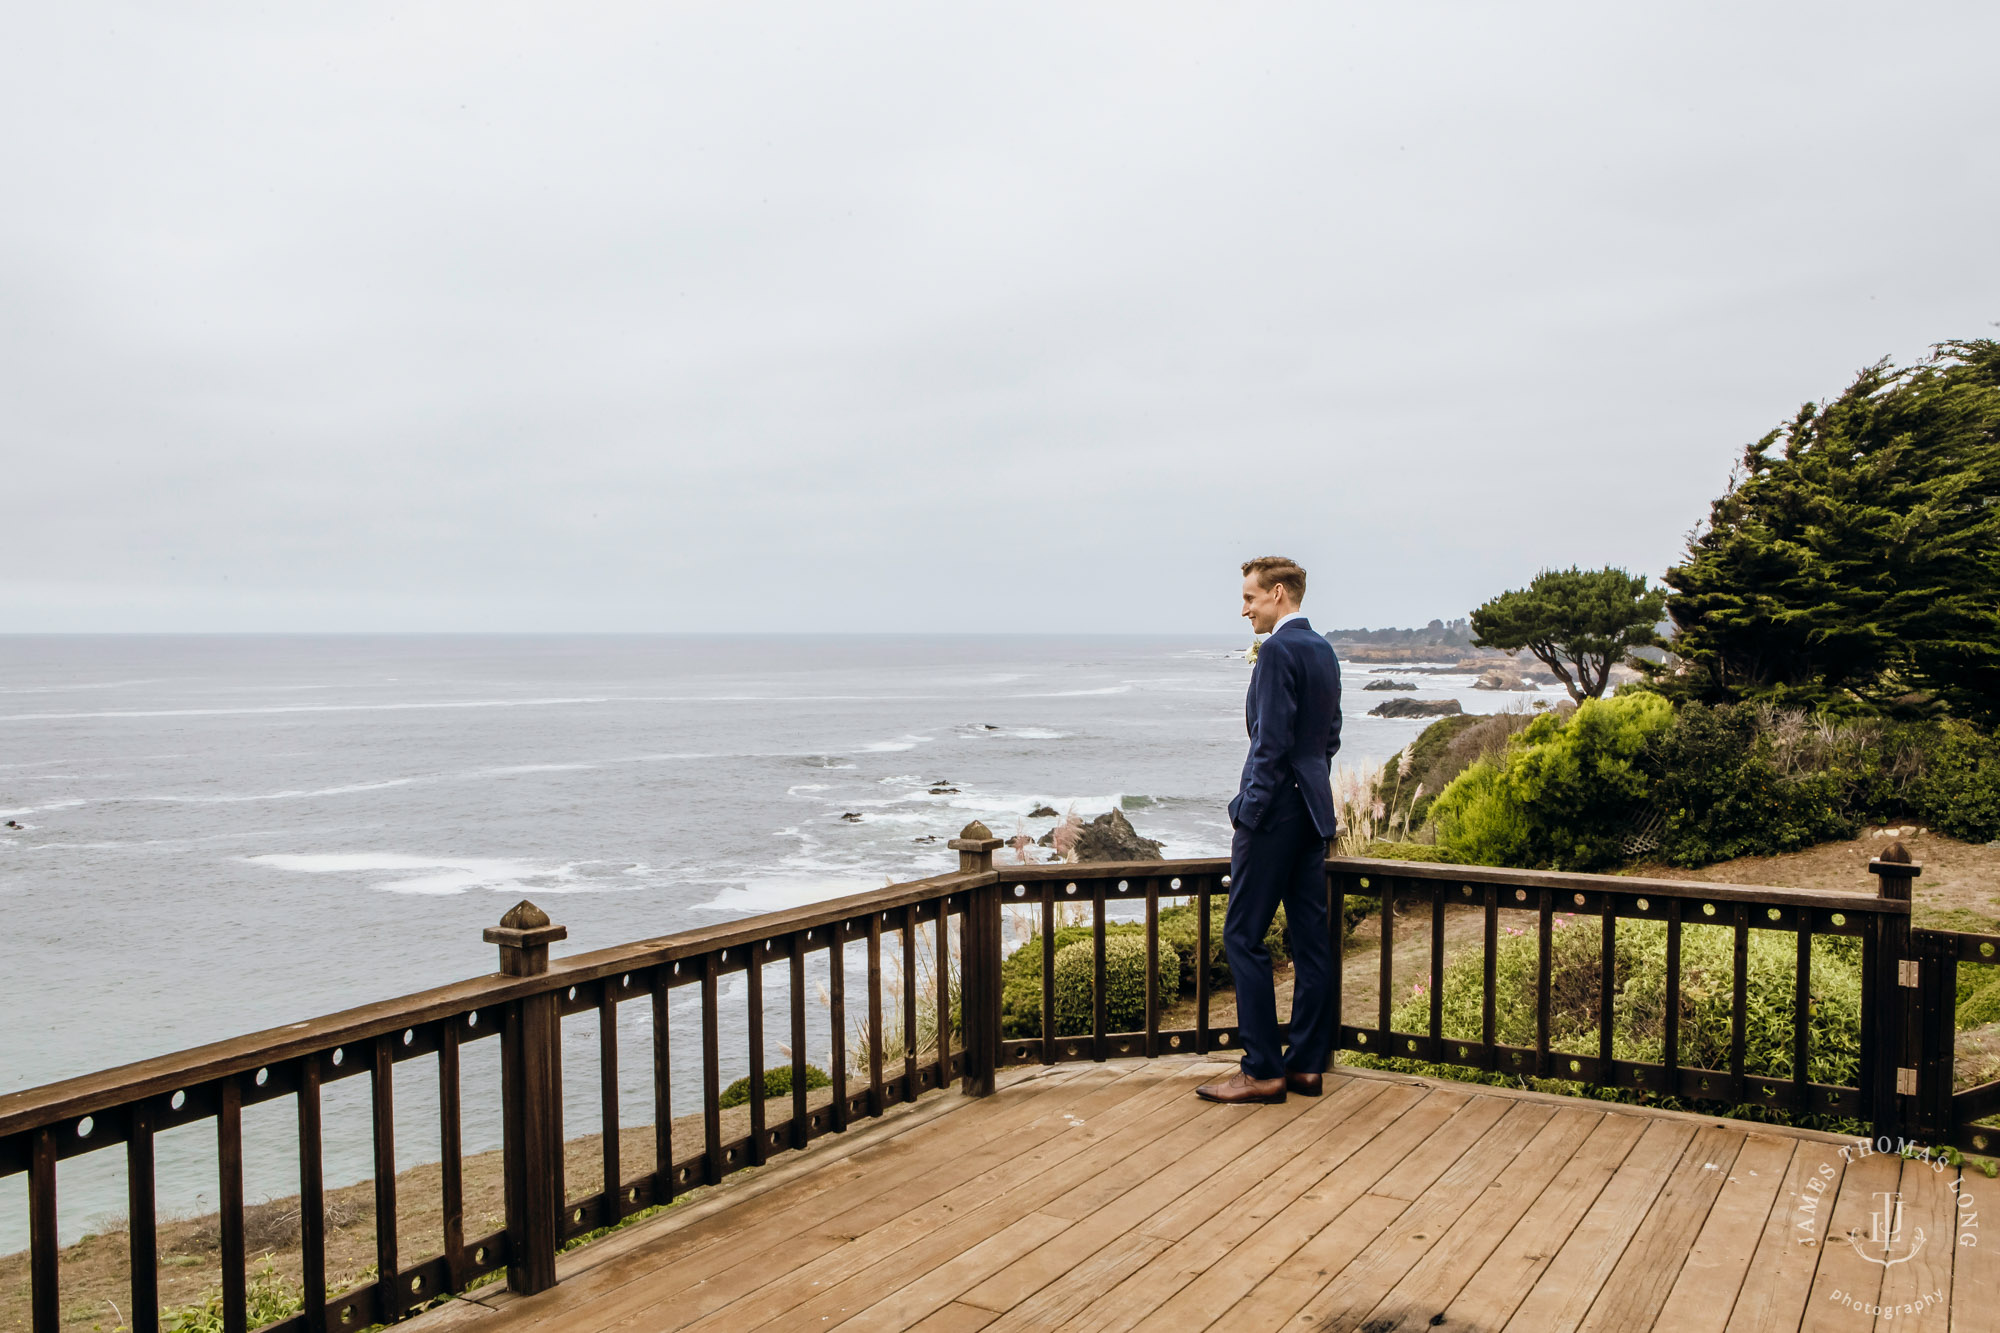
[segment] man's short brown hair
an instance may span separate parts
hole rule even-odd
[[[1295,562],[1285,557],[1269,556],[1246,561],[1241,568],[1245,576],[1255,575],[1260,588],[1268,591],[1275,585],[1282,584],[1287,586],[1294,602],[1302,604],[1306,586],[1306,571]]]

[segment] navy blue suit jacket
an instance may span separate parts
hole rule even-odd
[[[1304,618],[1287,623],[1265,640],[1259,651],[1246,701],[1246,722],[1250,743],[1237,797],[1228,806],[1233,824],[1256,829],[1284,784],[1296,779],[1318,833],[1327,840],[1336,836],[1337,822],[1330,782],[1330,763],[1340,744],[1341,721],[1339,664],[1330,644]]]

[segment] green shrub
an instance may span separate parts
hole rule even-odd
[[[764,1073],[764,1094],[767,1099],[787,1099],[792,1093],[792,1067],[788,1064],[767,1069]],[[747,1076],[733,1082],[721,1093],[718,1105],[724,1109],[746,1104],[749,1100],[750,1081]],[[806,1085],[808,1090],[830,1086],[831,1080],[827,1072],[809,1063],[806,1068]]]
[[[1036,933],[1002,961],[1002,1029],[1006,1038],[1034,1038],[1041,1034],[1041,937]],[[1161,1003],[1195,995],[1199,958],[1197,906],[1192,902],[1160,909]],[[1211,900],[1210,927],[1209,983],[1212,994],[1233,984],[1222,940],[1227,901],[1219,894]],[[1290,962],[1285,915],[1280,907],[1264,941],[1275,963]],[[1143,986],[1144,930],[1143,923],[1106,922],[1107,962],[1112,940],[1136,937]],[[1079,943],[1088,944],[1093,935],[1090,925],[1058,926],[1053,941],[1057,955]],[[1369,911],[1377,910],[1375,899],[1348,898],[1347,927],[1351,932],[1357,905]]]
[[[1683,928],[1679,1062],[1685,1067],[1728,1069],[1733,1001],[1733,932],[1729,927],[1692,925]],[[1808,1076],[1815,1082],[1852,1085],[1858,1072],[1861,986],[1858,939],[1815,935],[1812,962],[1812,1049]],[[1618,926],[1614,982],[1614,1055],[1620,1059],[1658,1063],[1663,1057],[1666,980],[1664,923],[1622,920]],[[1767,1077],[1791,1078],[1796,944],[1790,933],[1752,930],[1749,938],[1746,1019],[1746,1071]],[[1551,940],[1550,1049],[1591,1056],[1597,1052],[1601,940],[1594,918],[1564,923],[1560,917]],[[1502,936],[1495,957],[1495,1037],[1504,1045],[1533,1048],[1536,1037],[1537,931]],[[1594,1089],[1566,1079],[1528,1079],[1451,1065],[1353,1054],[1349,1062],[1463,1081],[1528,1086],[1552,1092],[1691,1109],[1682,1101],[1630,1090]],[[1447,965],[1442,994],[1443,1033],[1450,1039],[1481,1039],[1483,958],[1475,951]],[[1854,1127],[1825,1116],[1794,1116],[1763,1105],[1695,1102],[1691,1110],[1842,1131]],[[1431,1000],[1421,982],[1395,1007],[1391,1023],[1398,1032],[1427,1033]]]
[[[1623,860],[1624,843],[1649,796],[1650,778],[1640,762],[1650,739],[1672,726],[1673,710],[1664,698],[1636,691],[1606,699],[1587,700],[1572,713],[1550,712],[1537,717],[1511,742],[1500,762],[1482,761],[1466,769],[1441,793],[1432,809],[1439,845],[1455,862],[1591,870]]]
[[[1913,813],[1938,831],[1967,841],[1984,842],[2000,839],[2000,737],[1983,735],[1964,723],[1947,723],[1936,727],[1935,738],[1924,757],[1925,775],[1914,784]]]
[[[1140,1030],[1145,1026],[1146,970],[1146,945],[1142,934],[1128,933],[1107,937],[1105,944],[1105,1030],[1115,1032]],[[1056,1031],[1059,1035],[1074,1035],[1092,1032],[1094,1023],[1093,1003],[1095,958],[1094,942],[1087,938],[1058,949],[1055,959],[1054,988]],[[1162,941],[1159,952],[1161,977],[1178,976],[1179,962],[1173,950]],[[1163,993],[1162,1003],[1172,996]]]
[[[1662,818],[1661,853],[1673,865],[1696,866],[1747,855],[1771,855],[1854,834],[1854,825],[1846,810],[1850,785],[1832,771],[1780,773],[1772,736],[1758,724],[1770,712],[1753,706],[1713,707],[1696,703],[1683,706],[1669,727],[1652,737],[1647,746],[1647,766],[1657,775],[1650,800]]]
[[[1959,967],[1959,994],[1956,1007],[1956,1027],[1961,1031],[2000,1022],[2000,970],[1978,965],[1961,963]]]

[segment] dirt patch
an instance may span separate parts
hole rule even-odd
[[[1691,870],[1654,863],[1631,867],[1622,873],[1711,882],[1873,894],[1877,878],[1868,872],[1868,862],[1899,839],[1923,870],[1914,885],[1914,919],[1916,926],[1986,932],[2000,931],[2000,845],[1966,843],[1910,825],[1895,832],[1870,828],[1856,841],[1826,843],[1802,851],[1769,857],[1748,857]]]

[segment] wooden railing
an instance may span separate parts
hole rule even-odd
[[[27,1172],[34,1333],[58,1333],[58,1164],[78,1155],[126,1147],[132,1333],[157,1333],[160,1317],[153,1138],[164,1130],[209,1120],[216,1130],[224,1330],[247,1333],[242,1109],[286,1097],[296,1108],[303,1310],[271,1327],[286,1333],[324,1333],[394,1322],[503,1268],[514,1291],[551,1287],[563,1243],[958,1080],[967,1095],[989,1094],[1003,1065],[1234,1051],[1236,1027],[1212,1022],[1210,909],[1227,897],[1228,862],[1219,860],[994,867],[995,838],[975,824],[950,844],[961,857],[955,874],[550,962],[547,947],[566,933],[527,903],[486,934],[502,957],[497,974],[0,1098],[0,1177]],[[1920,868],[1889,858],[1872,863],[1880,891],[1850,895],[1675,881],[1329,858],[1330,929],[1339,934],[1349,898],[1379,898],[1380,958],[1374,1023],[1340,1024],[1338,1049],[1713,1103],[1748,1104],[1865,1121],[1879,1137],[2000,1150],[2000,1131],[1974,1123],[2000,1111],[2000,1083],[1952,1093],[1952,1004],[1959,961],[2000,962],[2000,936],[1910,930],[1910,885]],[[329,1082],[368,1074],[377,1278],[350,1291],[328,1292],[321,1091]],[[398,1244],[394,1090],[398,1065],[434,1059],[438,1091],[443,1251],[410,1263]],[[500,1038],[505,1228],[490,1235],[465,1237],[459,1051],[486,1037]],[[1810,1082],[1812,938],[1859,937],[1863,970],[1859,1073],[1852,1085]],[[1726,1068],[1697,1067],[1682,1060],[1680,943],[1690,924],[1733,931],[1732,1024]],[[1618,929],[1628,920],[1665,924],[1667,984],[1661,1060],[1617,1059],[1613,1019]],[[581,1198],[565,1193],[561,1020],[588,1012],[598,1015],[602,1188]],[[1795,935],[1797,966],[1790,1077],[1746,1067],[1749,932]],[[1551,1042],[1551,945],[1557,913],[1598,922],[1601,955],[1596,1049],[1564,1051]],[[649,1009],[655,1148],[652,1169],[629,1179],[620,1164],[618,1005]],[[1529,1046],[1498,1041],[1496,966],[1501,912],[1533,912],[1538,929],[1535,1041]],[[684,1158],[673,1153],[669,997],[681,987],[699,994],[703,1146]],[[1455,904],[1481,917],[1484,968],[1480,1035],[1447,1034],[1443,1014],[1447,914]],[[1114,910],[1142,914],[1146,956],[1144,1022],[1135,1032],[1108,1028],[1106,934]],[[1010,908],[1030,913],[1041,984],[1039,1035],[1002,1037],[1004,918]],[[1086,905],[1093,949],[1090,1032],[1057,1031],[1055,924]],[[723,1139],[719,979],[742,972],[749,1094],[747,1135]],[[1162,1026],[1180,985],[1161,981],[1160,911],[1175,901],[1194,905],[1198,955],[1192,1025]],[[775,1126],[766,1113],[764,972],[774,965],[789,972],[790,1116]],[[1414,1033],[1392,1027],[1396,943],[1427,927],[1428,1024]],[[815,1109],[807,1093],[806,967],[824,958],[831,1098]],[[901,1063],[885,1063],[885,997],[900,993]],[[848,949],[864,950],[863,994],[849,997]],[[867,1015],[849,1057],[850,1010]],[[920,1002],[920,962],[938,982]],[[918,1049],[924,1020],[935,1031],[928,1052]]]

